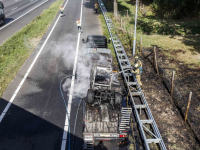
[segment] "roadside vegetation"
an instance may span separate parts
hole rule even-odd
[[[35,48],[51,24],[53,20],[58,12],[60,7],[64,1],[65,0],[58,0],[52,4],[49,8],[43,11],[41,15],[38,16],[32,21],[18,32],[15,34],[0,46],[0,97],[13,79],[16,74]]]
[[[200,40],[200,19],[199,15],[194,18],[190,18],[186,17],[182,19],[177,20],[170,18],[170,12],[168,16],[164,15],[160,15],[157,9],[155,11],[156,4],[147,2],[143,0],[145,5],[144,9],[147,10],[145,16],[142,9],[140,12],[140,6],[138,9],[137,32],[137,43],[139,43],[142,35],[143,41],[143,47],[151,47],[152,45],[156,45],[162,49],[166,49],[169,51],[161,51],[170,59],[177,59],[185,63],[190,67],[194,68],[200,68],[200,60],[196,58],[200,56],[200,45],[198,41]],[[132,44],[134,27],[135,1],[127,0],[126,1],[122,0],[118,0],[118,18],[114,18],[113,13],[113,4],[109,0],[105,3],[107,10],[114,21],[119,36],[124,46],[127,50],[132,50]],[[182,52],[186,54],[181,56],[169,55],[173,52],[180,51],[178,50],[184,51]],[[188,55],[189,56],[194,59],[188,59]],[[128,18],[127,15],[127,9],[128,11]],[[122,26],[120,25],[122,20]],[[123,27],[125,23],[125,28]]]
[[[183,76],[187,79],[194,78],[190,75],[195,74],[197,80],[188,82],[189,83],[193,83],[200,82],[200,76],[198,75],[198,71],[200,68],[200,12],[192,14],[185,15],[178,19],[174,19],[174,15],[170,15],[177,9],[175,7],[173,11],[169,7],[168,9],[172,11],[165,12],[160,12],[158,8],[155,8],[156,6],[161,8],[164,7],[155,1],[157,0],[141,0],[138,9],[137,30],[137,34],[136,38],[137,44],[136,55],[139,51],[140,40],[142,36],[142,46],[145,48],[149,48],[156,44],[159,48],[159,57],[170,62],[167,66],[161,62],[163,68],[169,67],[174,70],[179,77]],[[106,1],[104,5],[109,13],[115,25],[116,31],[126,51],[127,55],[131,58],[132,54],[134,28],[135,10],[135,1],[129,0],[118,0],[118,16],[116,19],[113,15],[113,5],[112,1]],[[189,87],[194,91],[195,96],[200,98],[199,89],[197,84],[185,84],[185,86]],[[185,10],[182,8],[185,3],[181,3],[181,12]],[[199,1],[196,5],[199,6]],[[130,58],[130,62],[133,63],[133,62]],[[194,11],[197,9],[194,7]],[[127,15],[127,10],[128,12],[128,18]],[[193,5],[193,1],[191,4]]]

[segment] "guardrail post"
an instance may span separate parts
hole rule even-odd
[[[157,74],[159,75],[158,67],[157,63],[156,52],[156,47],[154,45],[154,57],[156,66]]]
[[[153,68],[154,66],[155,55],[155,51],[153,49],[153,54],[152,58],[153,56],[152,62]]]
[[[186,112],[185,116],[185,120],[184,121],[186,122],[189,108],[191,100],[192,94],[192,92],[190,92],[189,97],[189,99]]]
[[[172,76],[171,91],[171,97],[173,97],[173,85],[174,81],[175,71],[173,71]]]

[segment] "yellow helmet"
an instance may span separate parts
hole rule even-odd
[[[135,56],[135,63],[137,63],[139,59],[139,57],[137,56]]]

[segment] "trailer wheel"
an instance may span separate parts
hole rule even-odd
[[[115,94],[115,104],[121,104],[122,98],[120,94],[116,93]]]
[[[1,17],[0,21],[0,25],[3,25],[4,23],[4,21]]]
[[[94,99],[95,92],[92,90],[88,90],[87,95],[87,97],[86,102],[89,103],[93,103]]]

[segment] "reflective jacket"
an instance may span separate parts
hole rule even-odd
[[[77,26],[81,26],[81,22],[80,21],[76,21],[77,25]]]
[[[141,75],[142,71],[142,64],[140,60],[138,60],[137,63],[134,64],[134,67],[136,69],[131,71],[136,75]]]
[[[98,4],[95,4],[95,9],[98,9]]]
[[[63,6],[62,8],[61,6],[60,11],[63,12],[64,10]]]

